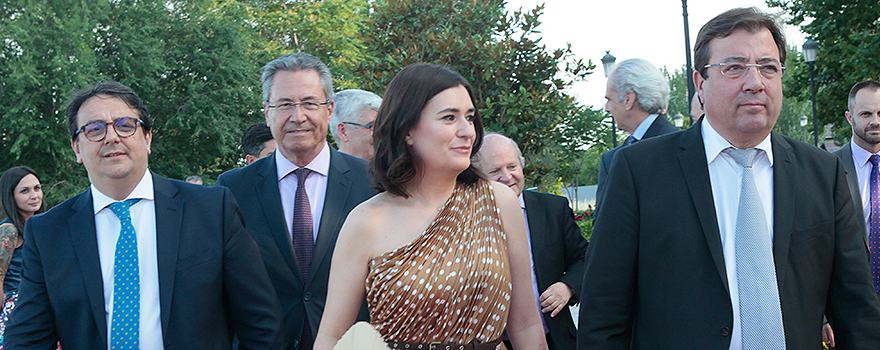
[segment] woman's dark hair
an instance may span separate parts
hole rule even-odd
[[[419,123],[422,111],[434,96],[447,89],[462,85],[468,92],[472,103],[476,106],[472,87],[461,75],[443,66],[431,64],[420,63],[407,66],[394,77],[386,89],[373,129],[373,142],[375,154],[371,162],[370,173],[374,180],[376,189],[407,198],[409,195],[405,189],[406,185],[416,177],[416,169],[411,149],[405,142],[406,135]],[[475,110],[473,122],[476,135],[471,153],[472,157],[479,151],[483,136],[483,125],[479,110]],[[458,175],[457,180],[465,184],[472,184],[482,177],[480,172],[471,164],[468,168]]]
[[[19,211],[14,198],[14,193],[15,189],[24,176],[31,174],[39,179],[39,177],[33,169],[25,166],[17,166],[9,169],[0,176],[0,190],[2,190],[2,194],[0,194],[0,203],[6,216],[10,219],[20,234],[23,232],[25,220]],[[42,202],[40,209],[35,213],[41,213],[45,211],[45,202]]]

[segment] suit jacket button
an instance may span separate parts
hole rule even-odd
[[[299,348],[299,340],[294,340],[293,343],[293,345],[295,349],[298,348]]]
[[[730,328],[726,327],[724,327],[720,329],[720,333],[721,335],[726,337],[730,335],[731,331]]]
[[[306,292],[304,295],[304,299],[305,301],[309,301],[310,300],[312,296],[310,292]]]

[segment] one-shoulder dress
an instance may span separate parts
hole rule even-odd
[[[483,180],[471,185],[458,184],[442,209],[423,234],[407,245],[381,255],[371,260],[366,281],[366,294],[373,327],[389,342],[424,343],[434,342],[460,344],[490,342],[499,338],[506,326],[510,305],[512,288],[506,238],[490,182]],[[498,349],[503,349],[503,344],[499,344]]]

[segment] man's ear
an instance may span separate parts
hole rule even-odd
[[[76,158],[77,163],[82,163],[82,158],[80,153],[79,146],[76,139],[72,139],[71,142],[71,146],[74,152],[75,152]]]
[[[633,109],[637,102],[636,99],[637,96],[635,92],[629,92],[624,95],[624,104],[627,110],[629,110]]]
[[[853,126],[853,122],[852,118],[853,118],[852,114],[848,111],[846,111],[845,114],[846,119],[849,123],[852,127]]]
[[[339,140],[336,141],[349,142],[349,138],[346,133],[346,130],[345,125],[343,122],[339,122],[336,126],[337,130],[337,133]]]

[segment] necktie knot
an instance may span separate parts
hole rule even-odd
[[[627,137],[624,143],[625,147],[627,145],[630,145],[638,141],[634,136],[631,136]]]
[[[725,148],[725,152],[733,158],[741,167],[746,168],[751,168],[753,164],[756,157],[761,150],[754,148],[743,149],[739,149],[731,147],[726,149]]]
[[[874,154],[872,154],[869,158],[869,160],[875,168],[876,167],[877,167],[880,162],[880,155]]]
[[[130,199],[120,202],[115,202],[110,204],[109,207],[114,214],[121,220],[130,220],[130,213],[129,208],[136,203],[140,201],[140,199]]]
[[[305,168],[299,168],[293,171],[296,176],[297,176],[298,186],[303,186],[307,177],[309,176],[312,171],[312,170]]]

